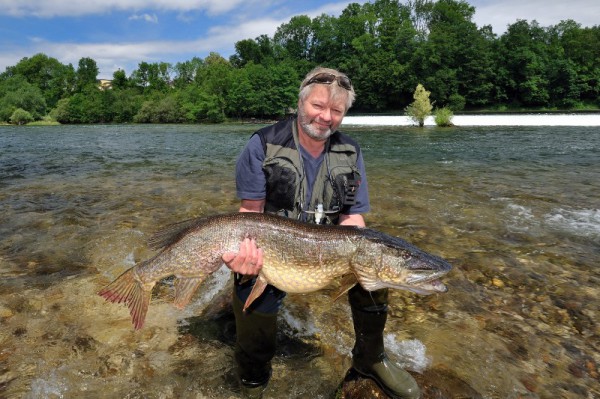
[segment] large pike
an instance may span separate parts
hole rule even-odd
[[[358,282],[365,289],[371,291],[387,287],[408,290],[421,294],[446,291],[447,287],[437,279],[451,270],[451,265],[442,259],[427,253],[403,240],[372,229],[347,226],[326,226],[303,223],[290,219],[263,213],[234,213],[190,220],[173,225],[155,235],[151,240],[151,246],[161,250],[155,256],[132,267],[98,293],[108,301],[127,304],[135,329],[141,329],[145,319],[154,285],[164,277],[175,276],[175,306],[181,309],[187,304],[206,277],[220,268],[223,263],[221,257],[224,252],[237,252],[241,241],[245,238],[253,238],[264,251],[264,263],[244,310],[262,293],[268,283],[288,293],[307,293],[323,288],[339,278],[342,282],[338,297]]]

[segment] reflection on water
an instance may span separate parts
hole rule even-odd
[[[0,397],[19,398],[125,397],[138,398],[238,398],[232,367],[232,326],[226,298],[230,281],[226,268],[218,272],[183,312],[171,307],[172,289],[169,280],[157,287],[144,330],[133,332],[126,308],[105,302],[94,293],[125,269],[152,255],[144,243],[158,227],[187,218],[237,210],[232,171],[236,156],[256,126],[61,126],[57,127],[0,127]],[[458,398],[457,380],[487,398],[541,397],[591,398],[600,396],[599,290],[600,212],[598,205],[600,190],[600,132],[586,127],[416,129],[408,127],[350,127],[345,129],[361,142],[367,163],[373,211],[366,218],[370,226],[407,239],[424,249],[447,258],[455,267],[445,280],[450,289],[447,294],[424,297],[394,290],[385,341],[394,359],[419,374],[421,384],[435,383]],[[330,398],[349,365],[353,336],[347,304],[342,300],[332,303],[326,290],[308,295],[289,295],[282,316],[279,349],[268,397]]]

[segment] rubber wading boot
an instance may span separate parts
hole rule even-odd
[[[246,398],[261,398],[271,376],[271,360],[275,354],[276,338],[276,325],[277,313],[270,314],[253,311],[243,312],[243,304],[234,293],[233,298],[233,308],[236,321],[236,343],[234,353],[238,373],[241,383],[242,396]]]
[[[420,398],[420,389],[412,376],[386,357],[384,350],[383,333],[387,317],[387,290],[381,290],[370,293],[357,286],[350,291],[349,296],[356,339],[355,345],[352,351],[353,357],[353,367],[358,373],[375,381],[385,393],[393,398],[416,399]]]

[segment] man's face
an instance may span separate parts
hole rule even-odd
[[[303,101],[301,100],[298,105],[298,116],[301,129],[310,137],[316,140],[323,141],[327,139],[331,134],[337,130],[340,125],[345,114],[346,98],[342,97],[331,100],[328,86],[321,84],[314,84],[310,93]]]

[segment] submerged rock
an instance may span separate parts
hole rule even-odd
[[[421,399],[447,399],[460,398],[481,399],[484,397],[450,370],[440,367],[425,370],[422,374],[411,372],[421,389]],[[336,394],[336,399],[360,399],[369,398],[392,399],[371,379],[360,376],[352,367],[347,373]]]

